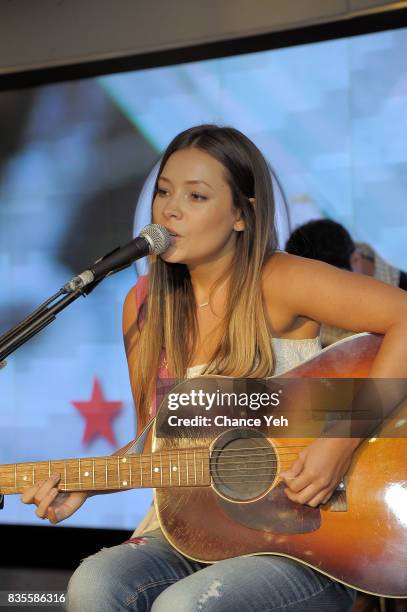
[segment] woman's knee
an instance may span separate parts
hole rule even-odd
[[[66,609],[70,612],[111,612],[115,610],[130,610],[140,612],[150,610],[152,602],[159,593],[177,580],[177,573],[173,566],[177,561],[177,557],[169,549],[168,545],[164,545],[156,538],[144,538],[142,543],[129,542],[109,548],[105,548],[93,555],[84,559],[72,576],[68,585]],[[178,568],[180,574],[182,569]]]
[[[152,605],[151,612],[168,612],[168,610],[181,610],[184,612],[193,612],[202,610],[202,612],[219,612],[231,609],[225,600],[222,596],[222,583],[220,579],[215,577],[207,582],[204,580],[201,582],[195,573],[193,579],[188,577],[170,586],[157,597]],[[239,607],[231,607],[236,611]]]
[[[120,586],[118,562],[119,558],[117,547],[109,549],[103,549],[97,553],[84,559],[71,577],[67,588],[66,609],[69,612],[107,612],[118,608],[118,602],[120,598]]]

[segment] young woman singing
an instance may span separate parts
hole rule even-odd
[[[276,250],[273,195],[269,169],[260,151],[248,138],[235,129],[202,124],[178,135],[168,146],[159,169],[152,204],[152,221],[166,227],[173,236],[170,248],[161,257],[150,257],[149,274],[130,290],[124,304],[123,325],[131,383],[137,409],[139,429],[151,418],[157,376],[164,370],[177,378],[207,374],[263,378],[282,373],[320,352],[319,329],[321,322],[343,328],[385,335],[370,373],[371,377],[407,377],[407,293],[373,279]],[[209,565],[189,560],[172,547],[162,535],[153,507],[131,541],[102,551],[85,560],[73,574],[68,589],[68,611],[77,612],[124,610],[235,612],[239,610],[303,612],[318,610],[343,611],[351,608],[356,592],[292,559],[269,555],[235,557]],[[289,470],[282,474],[290,500],[315,507],[327,501],[347,470],[360,438],[319,438],[303,450]],[[71,515],[86,500],[87,492],[58,493],[58,475],[25,491],[22,501],[37,504],[37,515],[56,523]]]

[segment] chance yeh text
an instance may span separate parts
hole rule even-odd
[[[212,421],[215,426],[234,427],[260,427],[262,424],[262,419],[263,418],[267,426],[282,427],[288,427],[288,419],[283,416],[276,417],[272,415],[263,415],[262,418],[259,417],[250,417],[232,418],[225,415],[218,415],[212,419],[211,417],[199,415],[192,417],[179,417],[175,415],[168,416],[168,424],[171,426],[198,427],[207,427],[212,426]]]

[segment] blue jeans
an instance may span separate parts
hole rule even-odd
[[[68,587],[66,609],[70,612],[113,612],[121,610],[163,612],[278,612],[282,611],[297,612],[342,612],[351,610],[356,594],[354,590],[334,582],[325,576],[291,559],[270,555],[242,556],[225,560],[209,565],[189,560],[168,544],[159,529],[131,542],[105,549],[85,559],[71,577]]]

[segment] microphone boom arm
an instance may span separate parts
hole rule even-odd
[[[23,344],[56,319],[56,315],[79,297],[81,296],[85,297],[106,277],[103,277],[59,299],[53,306],[49,307],[49,305],[60,297],[64,292],[62,289],[50,298],[2,336],[0,338],[0,362],[1,362]]]

